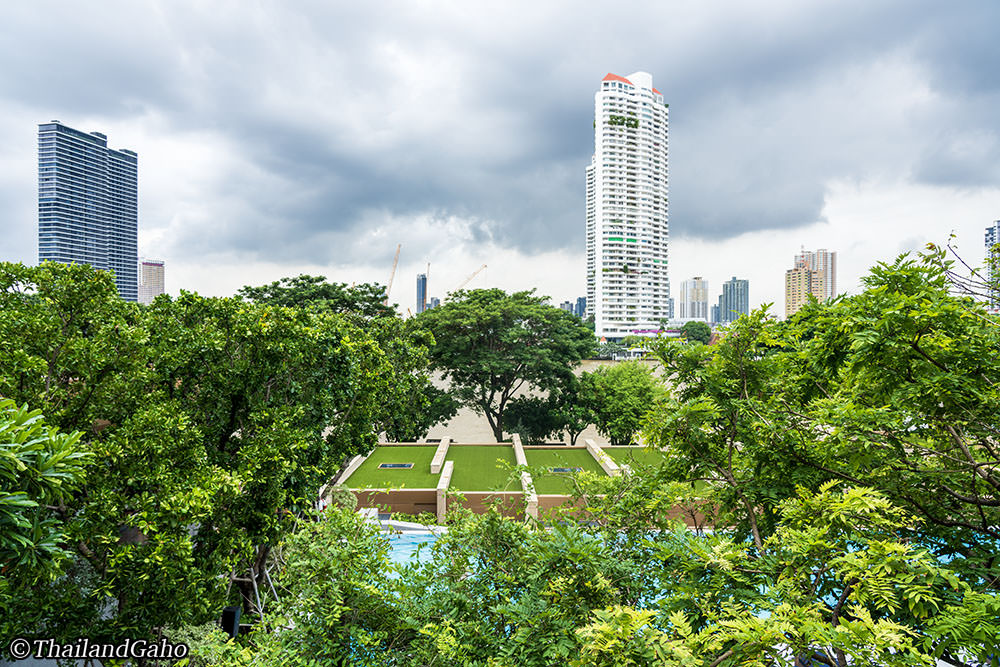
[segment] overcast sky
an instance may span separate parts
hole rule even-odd
[[[800,246],[838,251],[840,291],[853,292],[869,265],[955,234],[968,260],[982,261],[983,229],[1000,215],[1000,3],[914,1],[650,2],[271,2],[49,2],[34,0],[0,5],[0,260],[37,261],[37,124],[54,118],[81,130],[105,132],[110,146],[139,153],[140,254],[167,261],[167,291],[191,290],[215,296],[304,271],[344,282],[387,282],[397,244],[403,244],[391,297],[404,311],[415,303],[415,274],[430,265],[429,294],[443,296],[483,263],[489,266],[469,286],[536,287],[557,302],[584,294],[584,171],[593,152],[593,97],[604,74],[648,71],[670,105],[670,275],[675,296],[683,278],[706,276],[714,296],[731,276],[750,278],[752,303],[770,301],[783,313],[783,275]]]

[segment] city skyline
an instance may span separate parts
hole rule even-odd
[[[784,288],[778,271],[801,245],[841,249],[840,288],[849,293],[872,264],[956,234],[966,260],[982,262],[981,230],[1000,212],[1000,146],[993,114],[1000,91],[991,63],[1000,58],[991,30],[1000,18],[996,3],[974,2],[955,7],[891,2],[804,6],[786,3],[619,7],[558,5],[545,12],[524,12],[513,6],[468,13],[446,5],[432,16],[402,4],[387,18],[368,7],[292,9],[266,0],[254,12],[108,3],[131,27],[127,35],[78,4],[65,3],[57,26],[43,6],[14,4],[0,9],[9,38],[1,45],[0,137],[6,147],[0,165],[1,259],[32,262],[35,256],[35,125],[53,117],[80,128],[97,128],[143,155],[141,253],[164,258],[171,266],[170,289],[220,295],[303,272],[345,282],[388,281],[395,245],[403,243],[398,275],[414,275],[431,260],[437,286],[456,285],[480,263],[494,267],[469,287],[536,288],[556,303],[585,294],[580,169],[592,152],[592,83],[608,72],[650,71],[671,105],[671,282],[699,274],[717,286],[735,273],[754,282],[754,304],[770,300],[780,314]],[[409,281],[396,281],[391,297],[405,313],[416,297]],[[295,49],[279,48],[274,34],[296,34]]]

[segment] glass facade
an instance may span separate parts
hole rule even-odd
[[[733,322],[741,316],[749,314],[749,281],[745,279],[739,279],[734,276],[731,280],[725,282],[719,299],[717,316],[713,318],[714,323],[727,324]]]
[[[131,151],[107,149],[107,136],[97,132],[88,134],[54,121],[39,125],[38,144],[39,148],[38,247],[39,261],[53,261],[61,263],[87,263],[99,269],[113,271],[119,294],[126,300],[137,301],[137,230],[138,210],[137,187],[137,154]]]

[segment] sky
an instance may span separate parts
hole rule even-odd
[[[703,275],[715,296],[730,277],[749,278],[752,305],[769,302],[782,314],[784,273],[800,248],[838,251],[838,291],[856,293],[869,266],[956,236],[960,254],[973,264],[983,261],[983,229],[1000,215],[1000,41],[1000,3],[855,0],[743,2],[392,2],[128,0],[91,3],[37,1],[0,6],[0,261],[37,261],[37,125],[55,118],[80,130],[104,132],[110,145],[139,153],[139,255],[165,260],[167,291],[231,296],[239,287],[308,272],[338,282],[389,282],[396,246],[402,245],[390,297],[404,311],[415,308],[415,276],[430,267],[429,295],[442,297],[486,263],[468,287],[534,288],[557,303],[585,294],[585,169],[593,152],[593,98],[604,75],[648,71],[670,105],[670,276],[675,297],[683,279]]]

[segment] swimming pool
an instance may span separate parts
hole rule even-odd
[[[414,563],[418,562],[422,563],[429,562],[431,558],[431,551],[430,546],[437,538],[436,533],[407,531],[398,533],[390,533],[386,536],[390,545],[390,551],[389,556],[393,563],[397,564]],[[421,545],[428,545],[421,549]]]
[[[380,526],[382,535],[387,539],[390,548],[389,557],[392,563],[396,565],[426,563],[431,560],[431,552],[430,545],[442,534],[447,532],[447,528],[440,526],[428,526],[417,523],[393,520],[387,515],[380,515],[376,520]]]

